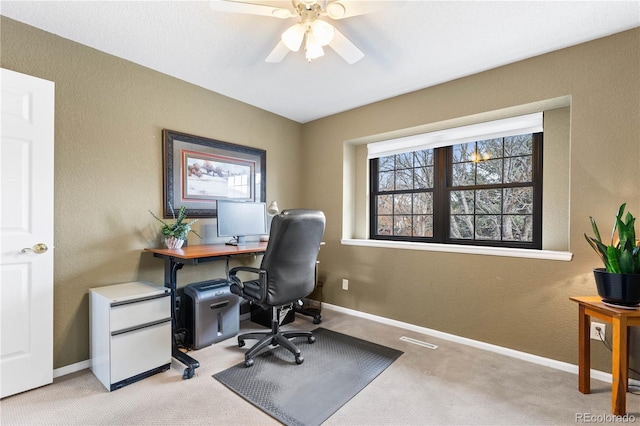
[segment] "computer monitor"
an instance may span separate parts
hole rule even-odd
[[[220,200],[217,203],[217,228],[219,237],[232,237],[233,239],[225,244],[236,245],[241,245],[246,244],[246,236],[258,236],[268,234],[267,225],[266,204],[259,202],[239,202]]]

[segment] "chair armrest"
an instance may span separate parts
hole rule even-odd
[[[258,268],[253,267],[241,266],[240,266],[232,268],[229,272],[229,276],[234,275],[234,276],[239,272],[241,271],[255,273],[255,274],[259,274],[262,270]]]
[[[267,271],[259,268],[242,266],[232,268],[229,272],[230,290],[234,294],[259,302],[266,300],[267,292]],[[252,296],[245,295],[244,290],[244,285],[241,279],[237,275],[238,272],[247,272],[257,274],[260,287],[260,298],[258,301]],[[237,287],[237,290],[233,287]]]
[[[252,267],[238,266],[240,267],[235,267],[229,270],[228,276],[230,284],[234,284],[238,286],[241,291],[244,287],[242,280],[236,276],[238,272],[248,272],[256,274],[260,274],[260,269]],[[233,293],[233,288],[232,291]]]

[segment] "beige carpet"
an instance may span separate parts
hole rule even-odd
[[[425,425],[429,424],[526,425],[576,424],[576,415],[583,412],[597,417],[609,415],[611,404],[610,384],[592,380],[592,395],[583,395],[578,392],[576,375],[458,344],[324,309],[321,326],[333,330],[401,350],[405,353],[368,386],[325,422],[326,425]],[[170,370],[109,393],[88,370],[59,378],[51,385],[3,399],[0,403],[0,421],[1,425],[127,425],[144,424],[269,425],[278,423],[212,378],[214,374],[242,361],[244,350],[235,346],[235,338],[191,353],[201,364],[193,379],[184,381],[182,377],[183,366],[174,361]],[[627,393],[628,410],[640,424],[640,395]],[[295,322],[284,327],[316,329],[310,318],[298,316]],[[399,340],[402,335],[439,345],[435,350]],[[242,325],[243,330],[260,327],[246,320]],[[314,361],[305,357],[305,363]]]

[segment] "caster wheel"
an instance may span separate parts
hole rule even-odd
[[[308,343],[314,343],[316,340],[315,336],[312,336],[308,337]]]
[[[194,375],[194,369],[192,368],[186,368],[183,373],[183,380],[191,379]]]
[[[321,318],[318,314],[318,316],[314,316],[313,320],[313,324],[320,324],[321,322]]]
[[[299,365],[303,363],[304,362],[304,358],[301,356],[297,357],[296,356],[295,363]]]
[[[238,340],[238,347],[242,348],[243,347],[245,346],[245,341],[243,340]]]
[[[254,364],[254,360],[252,359],[246,359],[244,363],[246,368],[253,366]]]

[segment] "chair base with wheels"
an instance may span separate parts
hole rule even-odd
[[[315,338],[310,331],[295,330],[287,331],[282,331],[279,329],[278,312],[278,308],[274,306],[272,310],[271,332],[253,332],[241,334],[237,338],[239,347],[245,347],[245,340],[253,339],[260,340],[245,353],[245,367],[251,367],[254,363],[254,357],[258,355],[263,349],[271,345],[275,347],[279,345],[291,352],[295,357],[296,364],[302,364],[304,360],[300,351],[289,339],[297,337],[307,337],[308,343],[315,343]]]

